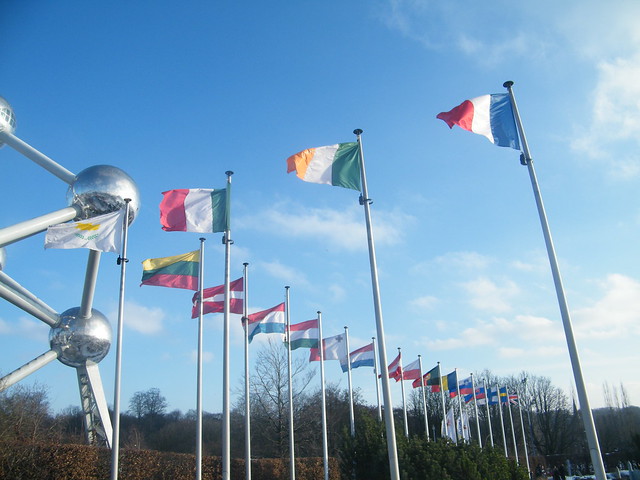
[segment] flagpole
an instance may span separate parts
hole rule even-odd
[[[321,322],[322,315],[320,311],[317,312],[318,326],[318,347],[320,358],[321,385],[322,415],[322,430],[323,454],[324,480],[329,480],[328,448],[327,427],[326,402],[325,383],[324,358],[324,346],[322,328],[322,320]]]
[[[230,372],[229,361],[230,339],[230,251],[233,240],[231,240],[230,226],[231,194],[231,181],[232,171],[226,171],[227,178],[226,197],[227,223],[223,239],[225,246],[224,298],[224,327],[223,394],[223,418],[222,473],[222,480],[230,480]]]
[[[445,401],[443,384],[442,377],[442,373],[441,368],[439,360],[437,363],[438,369],[439,381],[441,401],[442,405],[443,415],[443,421],[445,426],[445,430],[447,435],[449,434],[446,421],[446,408]]]
[[[290,336],[290,309],[289,286],[285,286],[285,303],[287,332],[287,349],[288,371],[288,380],[289,412],[289,436],[290,470],[290,480],[295,480],[295,462],[294,439],[294,418],[293,403],[292,380],[292,366],[291,359]]]
[[[409,435],[407,414],[405,393],[404,382],[404,374],[401,353],[401,349],[402,348],[398,347],[399,357],[400,377],[402,397],[403,413],[404,433],[407,439]]]
[[[127,257],[127,252],[130,200],[126,197],[125,202],[125,213],[123,221],[122,248],[121,256],[116,260],[121,269],[119,291],[118,318],[116,345],[116,364],[114,394],[114,404],[112,440],[111,480],[117,480],[119,472],[119,445],[120,423],[120,404],[122,343],[124,316],[124,300]]]
[[[594,472],[597,480],[606,480],[606,475],[594,421],[583,377],[577,348],[575,340],[568,306],[561,278],[555,251],[543,203],[526,137],[517,107],[512,87],[515,82],[507,81],[502,85],[508,90],[524,151],[520,161],[527,165],[543,232],[561,315],[579,401],[592,463],[594,468]]]
[[[378,416],[378,420],[382,422],[382,413],[380,393],[380,386],[378,378],[378,364],[376,350],[376,341],[375,337],[372,337],[373,348],[374,360],[374,377],[376,384],[377,406]]]
[[[502,408],[502,404],[500,396],[500,387],[496,386],[497,395],[499,412],[501,425],[502,438],[504,447],[505,457],[509,458],[508,457],[508,451],[505,432],[503,415]]]
[[[355,430],[354,407],[353,400],[352,377],[349,341],[348,331],[348,327],[346,325],[344,328],[345,332],[346,348],[347,355],[348,379],[349,401],[350,425],[350,433],[353,438],[355,435]]]
[[[482,449],[482,440],[480,426],[478,410],[477,405],[476,392],[474,380],[473,373],[470,374],[471,377],[473,397],[474,403],[474,407],[476,419],[476,424],[478,432],[478,440],[480,449]]]
[[[488,423],[490,438],[491,447],[493,448],[494,446],[494,442],[492,430],[491,419],[489,404],[490,397],[490,393],[487,389],[486,385],[486,381],[483,380],[483,386],[485,393],[486,406]]]
[[[462,408],[462,404],[460,396],[459,384],[458,375],[458,371],[456,367],[454,370],[455,371],[456,383],[456,391],[458,399],[459,410],[460,414],[460,421],[462,438],[462,442],[465,443],[466,441],[464,434],[464,420]],[[457,422],[456,425],[457,427]]]
[[[388,373],[384,331],[378,275],[372,226],[370,208],[371,200],[368,193],[364,158],[361,135],[364,131],[357,129],[353,132],[357,137],[361,168],[362,188],[360,203],[364,208],[368,242],[373,295],[380,364],[386,366],[382,369],[381,376],[384,405],[384,410],[390,473],[390,480],[400,480],[393,411],[393,407],[390,390]]]
[[[205,238],[200,238],[200,243],[199,282],[199,305],[198,328],[197,351],[197,388],[196,413],[197,417],[196,424],[196,480],[202,480],[202,450],[203,428],[203,415],[202,396],[203,376],[202,372],[203,352],[203,338],[204,282],[204,246]]]
[[[423,376],[423,372],[421,355],[418,355],[420,373],[420,377],[422,396],[423,409],[425,421],[425,433],[427,441],[429,440],[429,429],[427,412],[426,399],[425,389]]]
[[[248,318],[248,301],[249,297],[248,292],[248,264],[246,261],[243,265],[243,287],[244,291],[243,306],[244,340],[245,368],[245,466],[246,480],[251,480],[251,440],[250,417],[250,380],[249,357],[249,338],[248,329],[249,325]]]
[[[514,454],[517,466],[519,464],[517,445],[515,431],[512,415],[511,407],[511,403],[509,399],[508,388],[507,390],[505,386],[505,390],[507,394],[507,404],[510,421],[510,423],[514,448]]]
[[[531,475],[527,446],[526,439],[526,435],[524,425],[520,398],[521,397],[516,389],[516,394],[518,397],[518,407],[520,419],[521,428],[522,432],[523,444],[525,455],[526,464],[529,475]]]

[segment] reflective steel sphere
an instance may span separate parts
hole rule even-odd
[[[4,268],[6,264],[6,251],[4,247],[0,248],[0,270],[4,270]]]
[[[15,130],[16,126],[16,119],[13,110],[8,102],[2,97],[0,97],[0,131],[4,131],[12,134]],[[0,141],[0,147],[4,143]]]
[[[119,168],[107,165],[96,165],[86,168],[77,175],[75,181],[69,187],[67,194],[67,201],[70,206],[75,205],[81,208],[82,213],[77,219],[86,219],[98,215],[109,213],[123,208],[125,204],[124,199],[131,198],[130,206],[129,223],[133,222],[139,209],[140,203],[140,195],[137,186],[131,177]]]
[[[49,335],[50,348],[58,352],[58,358],[63,364],[73,367],[85,366],[87,359],[97,364],[108,354],[112,339],[112,333],[110,325],[106,317],[99,311],[92,309],[90,319],[79,318],[80,307],[74,307],[63,312],[57,325],[51,328]]]

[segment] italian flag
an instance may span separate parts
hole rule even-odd
[[[314,319],[289,326],[289,335],[290,349],[294,350],[298,348],[318,348],[319,343],[318,340],[319,333],[318,324],[318,320]]]
[[[226,199],[226,189],[176,189],[162,192],[163,198],[160,204],[160,220],[164,231],[202,232],[200,233],[223,232],[228,229],[229,217]]]
[[[361,172],[359,154],[359,147],[357,141],[307,149],[289,157],[287,161],[287,173],[295,171],[298,177],[305,181],[312,183],[327,184],[361,191]]]

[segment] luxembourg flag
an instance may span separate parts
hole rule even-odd
[[[472,132],[483,135],[497,146],[508,147],[520,150],[520,146],[511,102],[508,94],[492,94],[478,97],[465,101],[458,106],[447,112],[439,113],[436,118],[443,120],[451,129],[455,125]]]
[[[312,183],[327,184],[361,191],[361,173],[359,155],[359,147],[357,141],[326,146],[307,149],[293,155],[287,159],[287,173],[294,171],[300,179]]]
[[[160,204],[160,220],[163,230],[172,231],[199,232],[203,233],[224,232],[228,227],[229,222],[226,201],[226,189],[175,189],[163,192],[163,198]]]
[[[285,306],[284,302],[272,308],[251,314],[248,317],[249,320],[248,325],[248,340],[250,344],[253,337],[259,333],[278,333],[285,334]]]
[[[374,367],[374,347],[373,342],[369,344],[355,350],[350,353],[351,370],[353,369],[364,366]],[[346,366],[343,366],[343,371],[347,371]]]

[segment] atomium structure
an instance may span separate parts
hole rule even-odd
[[[50,329],[49,338],[49,350],[0,379],[0,392],[56,359],[76,370],[87,439],[90,444],[111,447],[112,428],[98,364],[109,352],[112,339],[111,327],[106,317],[92,307],[101,252],[89,250],[84,283],[80,306],[68,308],[61,313],[57,312],[6,273],[6,246],[46,230],[49,226],[73,220],[82,220],[122,209],[125,205],[125,199],[129,199],[129,223],[133,222],[139,209],[139,191],[131,177],[116,167],[105,165],[91,166],[77,174],[71,172],[14,135],[16,120],[13,110],[6,100],[0,96],[0,146],[7,145],[34,162],[68,185],[65,208],[0,229],[0,297],[48,325]]]

